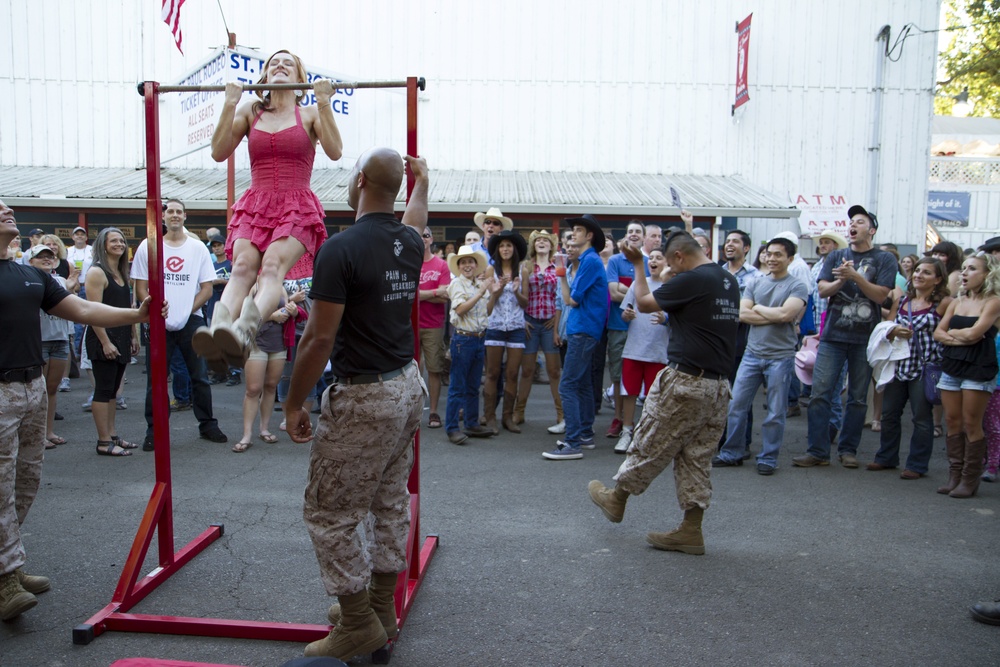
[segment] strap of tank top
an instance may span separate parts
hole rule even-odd
[[[294,108],[296,119],[296,125],[299,127],[303,127],[298,103],[297,101]]]
[[[261,109],[257,114],[253,120],[251,124],[251,130],[254,129],[259,120],[263,114],[266,110],[265,108],[261,108]]]

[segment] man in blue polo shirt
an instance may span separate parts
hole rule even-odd
[[[559,440],[555,449],[542,453],[549,460],[570,460],[583,458],[582,449],[595,449],[593,425],[595,413],[593,389],[590,376],[591,358],[607,321],[609,296],[607,277],[603,263],[595,249],[604,249],[606,237],[596,219],[589,214],[578,218],[565,219],[566,226],[573,229],[573,241],[579,248],[579,264],[571,288],[566,278],[565,268],[557,268],[564,302],[570,307],[567,324],[567,351],[559,387],[559,391],[563,406],[566,429],[565,440]]]

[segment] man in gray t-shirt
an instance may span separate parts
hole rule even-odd
[[[789,273],[788,268],[795,256],[796,244],[781,237],[771,240],[767,246],[766,261],[771,275],[759,277],[746,288],[740,303],[740,321],[751,326],[747,346],[737,372],[727,418],[727,437],[723,447],[713,461],[713,467],[742,466],[748,413],[760,385],[766,380],[768,415],[762,426],[763,449],[757,458],[757,473],[770,476],[776,470],[778,453],[783,439],[789,379],[794,370],[794,359],[797,343],[797,325],[808,299],[809,287],[798,278]]]

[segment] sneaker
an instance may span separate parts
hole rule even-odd
[[[67,392],[71,391],[71,387],[69,378],[63,378],[60,382],[58,389],[59,392]]]
[[[21,586],[17,572],[13,571],[7,574],[0,575],[0,620],[7,621],[15,618],[34,607],[37,603],[37,598]]]
[[[619,418],[614,418],[612,422],[607,431],[606,436],[609,438],[615,438],[620,437],[624,426],[623,422]]]
[[[606,404],[610,407],[614,407],[613,385],[607,387],[603,393],[603,399]]]
[[[743,465],[743,459],[741,458],[732,461],[725,459],[718,455],[716,455],[711,462],[712,467],[738,467]]]
[[[839,456],[839,460],[844,468],[854,469],[859,467],[858,461],[855,455],[850,453],[846,453]]]
[[[89,398],[82,404],[82,409],[87,412],[90,412],[92,404],[93,398],[93,394],[91,394]]]
[[[176,412],[181,411],[188,410],[192,408],[192,403],[189,401],[178,401],[175,399],[170,402],[170,412]]]
[[[817,458],[810,454],[806,454],[792,458],[793,466],[802,467],[827,466],[830,464],[829,460]]]
[[[566,429],[565,421],[564,420],[547,428],[547,431],[552,434],[564,434]]]
[[[62,414],[58,412],[54,412],[54,421],[61,421],[65,419],[63,415]]]
[[[468,427],[464,430],[464,434],[471,437],[484,438],[493,436],[494,434],[492,430],[480,425],[473,425],[475,426]]]
[[[237,373],[233,373],[226,382],[226,386],[235,386],[241,384],[241,376]]]
[[[451,443],[456,445],[460,445],[464,444],[468,440],[468,436],[460,431],[456,431],[448,433],[448,439]]]
[[[144,440],[142,446],[142,451],[154,451],[154,439],[152,435],[147,435]]]
[[[981,479],[986,482],[993,483],[997,481],[998,475],[998,470],[993,470],[987,469],[982,475]]]
[[[550,451],[543,452],[543,457],[550,460],[566,460],[583,459],[583,454],[580,447],[571,447],[563,441],[559,440],[556,444],[556,448]]]
[[[126,402],[124,397],[116,397],[116,410],[127,410],[128,406]]]
[[[582,449],[592,450],[596,449],[596,445],[593,439],[587,440],[582,440],[579,446]]]
[[[787,407],[786,418],[796,417],[801,415],[801,409],[798,404]]]
[[[762,463],[757,463],[757,474],[765,476],[769,476],[774,474],[776,467],[770,465]]]
[[[626,454],[632,440],[632,428],[625,427],[619,439],[614,448],[614,452],[620,454]]]
[[[228,442],[227,436],[216,426],[207,429],[200,433],[200,438],[218,443],[224,443]]]
[[[751,449],[747,448],[744,452],[744,453],[741,459],[745,461],[750,459],[752,455]]]

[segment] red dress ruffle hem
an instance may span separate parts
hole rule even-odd
[[[315,255],[327,237],[322,204],[309,187],[316,148],[303,127],[298,107],[295,107],[296,125],[274,133],[257,130],[256,125],[263,111],[254,119],[249,136],[249,152],[251,164],[251,186],[233,206],[233,215],[229,224],[226,245],[226,254],[231,260],[234,241],[248,238],[263,254],[273,240],[289,237],[295,238],[305,246],[305,253],[288,274],[288,279],[311,276]]]

